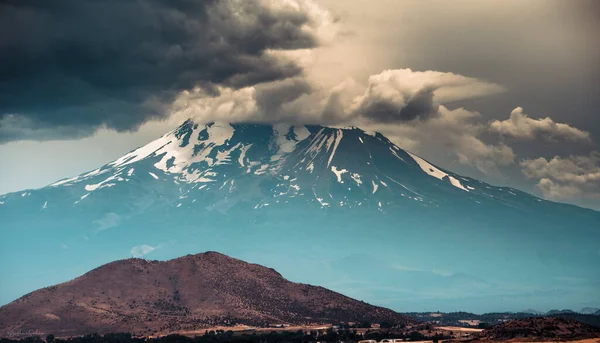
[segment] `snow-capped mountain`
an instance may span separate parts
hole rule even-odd
[[[367,206],[375,204],[381,210],[406,203],[417,202],[424,206],[439,206],[448,201],[456,202],[456,197],[478,203],[490,201],[511,205],[534,204],[543,200],[511,188],[494,187],[479,181],[442,170],[416,155],[401,149],[378,133],[369,134],[359,129],[338,129],[316,126],[281,126],[213,124],[202,126],[189,120],[178,128],[158,139],[102,167],[88,173],[50,184],[49,189],[68,189],[79,196],[71,204],[76,205],[99,195],[108,188],[129,188],[128,182],[145,181],[160,184],[174,184],[179,197],[171,199],[175,206],[191,206],[206,193],[221,200],[227,199],[230,206],[241,201],[256,208],[294,201],[312,203],[322,208]],[[256,183],[266,182],[274,183],[257,193],[248,193]],[[53,205],[50,199],[45,199],[41,207],[46,208]],[[27,191],[20,194],[23,198],[29,195]],[[246,202],[236,198],[241,194]],[[257,195],[255,203],[251,201],[253,195]],[[9,202],[6,195],[2,201]],[[206,203],[193,205],[203,207]]]
[[[501,294],[517,298],[534,289],[546,292],[543,285],[564,286],[574,302],[599,292],[589,291],[600,278],[598,270],[592,267],[600,259],[600,213],[568,205],[549,202],[512,188],[497,187],[447,171],[412,153],[402,150],[379,133],[368,133],[356,128],[337,129],[328,127],[215,123],[203,126],[189,119],[175,130],[91,172],[55,182],[47,187],[0,196],[3,241],[0,247],[14,263],[0,266],[2,274],[21,275],[23,270],[62,269],[48,281],[16,278],[23,291],[6,282],[0,285],[8,290],[4,303],[28,290],[71,278],[78,273],[62,267],[83,256],[90,261],[82,269],[128,255],[134,246],[143,246],[150,257],[167,258],[205,250],[215,250],[276,268],[292,280],[320,284],[381,305],[432,304],[440,297],[438,282],[456,299],[463,298],[463,309],[474,307],[478,299],[497,299]],[[574,288],[567,278],[588,280]]]

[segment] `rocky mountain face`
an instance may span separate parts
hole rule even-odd
[[[600,212],[547,201],[515,189],[498,187],[447,171],[393,144],[384,136],[354,128],[216,123],[205,126],[190,120],[160,138],[97,169],[38,189],[0,195],[0,250],[11,263],[0,264],[0,275],[11,275],[10,281],[1,280],[0,303],[7,303],[29,291],[68,280],[97,265],[142,253],[163,260],[198,251],[213,250],[273,267],[297,281],[323,285],[348,295],[400,310],[460,308],[478,312],[507,307],[506,298],[514,299],[507,309],[520,310],[524,305],[521,299],[535,290],[537,302],[526,305],[564,308],[573,303],[584,304],[591,298],[600,298],[596,285],[599,275]]]
[[[163,262],[138,259],[119,260],[99,267],[73,280],[32,292],[7,305],[0,307],[0,333],[19,332],[35,330],[60,336],[72,336],[92,333],[123,332],[148,335],[162,333],[197,330],[209,326],[242,324],[255,325],[278,324],[307,324],[369,321],[373,322],[410,323],[414,320],[390,310],[358,301],[321,287],[291,282],[272,269],[238,260],[215,252],[194,254]]]

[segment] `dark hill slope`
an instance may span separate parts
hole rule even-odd
[[[413,320],[388,309],[372,306],[321,287],[289,282],[274,270],[259,265],[247,263],[215,252],[187,256],[163,262],[134,259],[122,260],[106,264],[68,282],[38,290],[0,308],[0,333],[4,335],[11,331],[26,331],[32,329],[61,336],[79,335],[88,333],[127,332],[138,334],[150,334],[157,331],[162,333],[196,329],[212,325],[224,325],[238,323],[257,325],[272,323],[304,324],[309,323],[332,323],[344,321],[361,321],[407,323]]]

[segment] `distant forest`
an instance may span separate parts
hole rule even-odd
[[[180,342],[187,343],[279,343],[283,342],[290,343],[331,342],[342,341],[348,343],[358,342],[360,340],[371,339],[380,341],[393,335],[393,338],[403,338],[407,340],[417,341],[427,339],[436,342],[450,337],[438,335],[434,336],[426,336],[417,331],[405,333],[390,331],[367,331],[364,336],[357,334],[357,330],[347,329],[336,330],[329,329],[325,331],[274,331],[267,333],[252,333],[252,334],[221,330],[213,331],[206,331],[203,335],[191,337],[176,334],[155,338],[144,338],[134,337],[128,333],[112,333],[103,335],[93,334],[65,339],[56,338],[51,334],[45,337],[35,336],[19,339],[0,339],[0,343],[100,343],[176,343]]]

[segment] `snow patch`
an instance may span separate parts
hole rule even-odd
[[[373,189],[372,194],[375,194],[377,192],[379,185],[373,181],[372,182]]]
[[[102,188],[107,187],[113,186],[116,184],[112,183],[109,183],[109,182],[118,178],[120,174],[115,174],[100,182],[96,184],[89,184],[84,187],[85,190],[89,192]]]
[[[389,149],[395,157],[402,161],[402,162],[407,163],[397,152],[398,151],[394,150],[391,146]],[[397,146],[396,148],[398,149]]]
[[[459,180],[448,174],[440,170],[431,164],[420,157],[407,151],[408,155],[415,160],[421,169],[431,176],[437,178],[441,180],[445,177],[448,177],[451,184],[456,187],[463,190],[468,192],[469,190],[462,185]]]
[[[53,187],[69,183],[78,179],[80,177],[78,176],[75,177],[66,179],[58,181],[50,185],[52,187]]]
[[[309,137],[310,135],[310,131],[304,126],[294,126],[293,129],[294,134],[295,134],[297,142],[298,141],[302,141]]]
[[[238,158],[238,163],[241,165],[239,166],[245,167],[244,160],[245,160],[245,156],[247,152],[252,145],[253,144],[248,144],[250,145],[242,145],[242,147],[240,149],[240,154]]]
[[[115,167],[127,165],[141,160],[148,157],[153,154],[176,138],[173,133],[175,132],[173,131],[156,140],[125,155],[111,163],[109,165],[115,166]]]
[[[338,130],[334,133],[335,141],[333,147],[333,149],[328,160],[327,167],[329,167],[331,163],[336,152],[337,148],[343,137],[343,132],[342,130]]]
[[[259,169],[254,172],[255,175],[260,175],[265,174],[269,166],[268,164],[263,164]]]
[[[277,152],[269,158],[272,163],[279,160],[284,156],[294,151],[297,143],[296,141],[288,139],[287,136],[290,131],[291,127],[285,124],[277,124],[273,126],[273,134],[271,145],[277,148]]]
[[[349,172],[345,169],[340,169],[338,170],[336,166],[332,166],[331,168],[332,172],[336,175],[337,179],[337,180],[339,183],[343,183],[342,179],[342,175],[347,172]]]
[[[325,207],[323,206],[329,206],[329,203],[325,202],[323,198],[316,197],[317,201],[321,204],[321,206]]]
[[[159,147],[154,154],[157,156],[162,156],[161,160],[153,165],[157,168],[169,173],[178,173],[182,174],[182,179],[188,182],[194,182],[197,178],[201,177],[200,173],[196,170],[189,172],[186,168],[193,164],[204,162],[210,167],[214,165],[225,164],[231,162],[230,155],[233,150],[238,148],[240,144],[224,150],[222,149],[215,152],[215,158],[209,157],[213,152],[213,150],[223,146],[228,142],[233,135],[234,129],[230,124],[218,124],[216,123],[209,126],[205,126],[199,133],[195,131],[191,133],[188,144],[182,148],[181,143],[175,136],[174,130],[166,137],[169,137],[168,142]],[[200,139],[200,133],[205,132],[205,139]]]
[[[214,165],[218,165],[227,164],[231,162],[231,157],[230,159],[231,152],[237,149],[241,144],[242,143],[238,143],[230,149],[222,151],[217,151],[216,157],[214,161],[213,160]]]
[[[356,184],[360,186],[362,183],[362,182],[360,174],[356,173],[352,173],[351,176],[351,177],[356,183]]]

